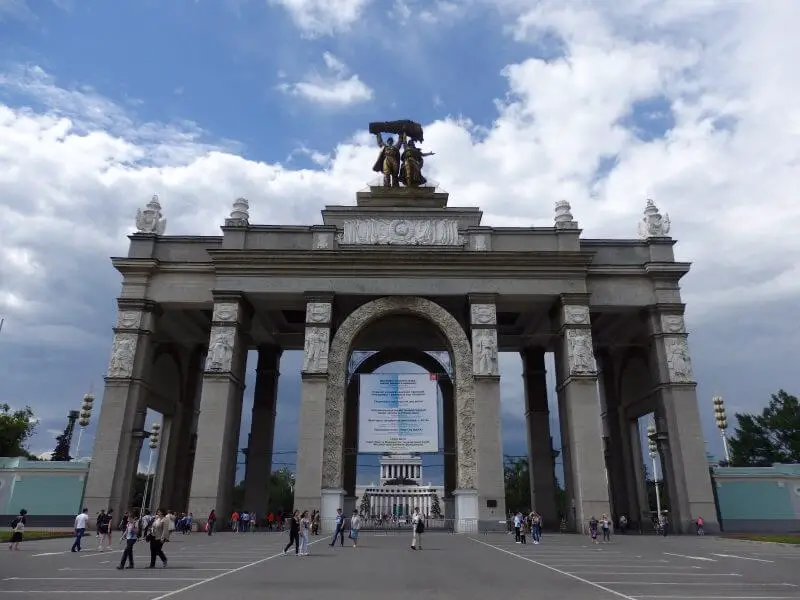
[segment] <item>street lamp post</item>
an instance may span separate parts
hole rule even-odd
[[[152,431],[150,432],[149,451],[148,463],[146,473],[146,481],[140,514],[144,514],[144,510],[147,505],[147,500],[150,484],[151,469],[153,453],[158,447],[160,434],[161,425],[158,423],[154,423],[151,427]]]
[[[730,455],[726,433],[728,426],[726,411],[723,398],[718,395],[712,398],[712,402],[714,406],[715,420],[716,426],[720,429],[726,462],[730,465]]]
[[[84,396],[79,415],[78,423],[80,427],[78,438],[76,443],[75,456],[74,460],[78,460],[80,457],[80,447],[83,434],[85,429],[90,423],[93,404],[94,400],[94,396],[91,391]]]
[[[657,439],[657,431],[655,423],[651,421],[647,428],[648,445],[649,453],[652,461],[654,482],[658,517],[660,523],[662,513],[658,475],[656,458],[658,454]]]

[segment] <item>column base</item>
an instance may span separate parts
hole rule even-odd
[[[335,526],[335,521],[337,514],[337,509],[343,509],[345,489],[322,489],[321,494],[320,521],[320,528],[322,533],[333,533]]]
[[[465,490],[454,490],[453,494],[455,498],[455,514],[454,531],[457,533],[476,533],[478,528],[479,508],[479,498],[478,491],[473,489]]]

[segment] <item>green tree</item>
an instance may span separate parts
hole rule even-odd
[[[360,505],[359,509],[361,513],[366,516],[370,516],[370,498],[368,494],[364,493],[361,499]]]
[[[25,446],[34,431],[36,423],[32,409],[28,406],[20,410],[13,411],[8,404],[1,404],[0,409],[0,456],[7,457],[21,457],[32,458]]]
[[[772,395],[769,403],[759,415],[743,413],[735,413],[737,424],[734,435],[729,439],[732,466],[768,466],[774,463],[800,463],[800,403],[797,397],[789,394],[782,389]]]
[[[438,494],[434,492],[432,495],[431,506],[431,514],[438,519],[441,515],[441,509],[440,502]]]
[[[510,511],[521,511],[526,512],[531,509],[530,505],[531,501],[531,491],[528,459],[521,457],[510,457],[506,456],[504,463],[504,476],[506,508]]]
[[[268,512],[288,511],[294,506],[294,474],[287,468],[281,468],[271,474],[269,482],[269,503]],[[318,507],[305,507],[305,509],[311,510]],[[255,510],[259,510],[256,506]]]

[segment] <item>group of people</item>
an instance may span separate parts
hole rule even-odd
[[[539,544],[541,540],[542,517],[534,510],[525,516],[520,510],[513,517],[513,524],[515,539],[515,543],[527,544],[527,537],[530,533],[534,544]]]

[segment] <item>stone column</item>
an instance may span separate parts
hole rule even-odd
[[[624,413],[620,406],[620,399],[616,382],[614,365],[611,356],[605,352],[598,355],[598,378],[601,401],[601,414],[603,433],[605,463],[609,479],[611,506],[614,522],[617,523],[620,516],[624,514],[630,520],[635,512],[635,507],[632,512],[625,470],[624,454],[628,446],[624,438],[627,437],[627,430],[623,428],[625,424]]]
[[[545,349],[537,348],[525,348],[522,353],[526,403],[526,419],[528,443],[528,454],[531,492],[531,508],[536,509],[542,517],[546,527],[556,529],[559,525],[556,492],[555,462],[553,454],[545,365]],[[508,507],[514,509],[524,510],[526,507]]]
[[[256,371],[256,377],[245,481],[244,510],[254,510],[260,516],[268,511],[269,497],[268,488],[272,466],[275,420],[279,381],[279,368],[282,351],[279,347],[272,345],[263,345],[258,348],[258,363]]]
[[[338,487],[322,491],[323,475],[322,471],[328,380],[328,356],[331,334],[332,296],[310,295],[307,299],[305,337],[301,387],[297,465],[294,501],[296,509],[308,509],[319,507],[321,514],[321,527],[324,532],[331,530],[337,507],[342,508],[344,493],[342,480],[338,482]]]
[[[119,310],[114,330],[114,338],[94,444],[84,499],[84,506],[88,508],[90,516],[102,509],[113,509],[116,515],[121,515],[129,508],[133,477],[136,472],[143,439],[143,430],[147,407],[148,381],[151,375],[153,346],[151,336],[159,310],[152,302],[143,300],[118,299]]]
[[[599,519],[602,514],[610,514],[610,509],[607,474],[604,463],[596,362],[594,356],[588,297],[576,294],[563,296],[560,311],[560,339],[556,354],[556,360],[563,463],[567,498],[567,518],[572,529],[581,532],[585,530],[589,519],[593,516]]]
[[[501,426],[500,399],[500,376],[498,363],[497,314],[493,297],[481,296],[470,296],[470,303],[476,418],[475,441],[477,464],[478,502],[479,510],[476,516],[482,521],[497,522],[497,516],[506,514]],[[459,514],[458,519],[465,518]],[[496,506],[489,508],[490,503]],[[461,498],[457,499],[457,507]]]
[[[664,473],[669,491],[672,527],[679,532],[691,532],[693,520],[700,516],[704,518],[707,532],[718,531],[715,506],[696,394],[696,384],[692,369],[683,315],[683,304],[655,306],[649,313],[649,327],[651,335],[651,371],[658,376],[657,408],[656,412],[659,434],[659,448],[663,458]]]
[[[199,521],[203,521],[213,507],[220,518],[225,519],[230,512],[231,495],[235,483],[236,465],[241,417],[247,349],[243,339],[243,332],[249,320],[249,308],[239,296],[221,296],[215,298],[208,349],[203,376],[197,432],[197,440],[189,504],[189,509]]]

